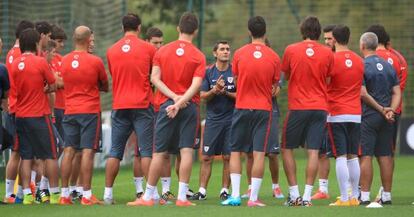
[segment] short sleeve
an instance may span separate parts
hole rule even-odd
[[[239,71],[238,69],[238,65],[239,57],[238,52],[235,52],[235,54],[233,58],[232,65],[232,71],[234,76],[238,76]]]
[[[203,78],[205,77],[206,67],[206,60],[204,55],[201,55],[199,59],[199,63],[193,75],[193,77],[199,77]]]
[[[99,81],[107,81],[108,79],[105,69],[103,62],[99,57],[97,63],[98,73]]]
[[[275,68],[273,82],[274,84],[279,82],[280,78],[281,66],[280,59],[276,54],[275,57]]]
[[[159,51],[155,53],[153,58],[152,63],[153,66],[157,66],[159,67],[161,66],[160,63],[161,65],[160,60],[160,54],[161,52]]]
[[[290,74],[290,59],[289,46],[285,51],[283,57],[281,66],[281,70],[287,75]]]
[[[210,69],[206,69],[206,73],[201,86],[201,91],[209,91],[210,89],[209,75],[208,71],[209,73]]]
[[[44,78],[47,82],[49,84],[54,84],[56,80],[52,71],[45,59],[41,59],[45,61],[42,61],[42,70]]]

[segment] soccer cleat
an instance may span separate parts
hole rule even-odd
[[[73,190],[70,194],[70,198],[71,198],[73,202],[77,200],[81,200],[82,196],[80,193],[75,190]]]
[[[385,201],[381,198],[377,201],[375,201],[381,205],[392,205],[392,201],[390,200]]]
[[[273,197],[279,199],[283,199],[284,197],[284,196],[280,188],[281,187],[276,187],[278,188],[273,189]]]
[[[34,199],[32,194],[26,194],[28,195],[24,195],[23,201],[23,205],[32,205],[34,203]]]
[[[16,199],[16,195],[15,194],[11,194],[9,197],[5,197],[3,201],[5,203],[10,204],[14,204]]]
[[[360,200],[359,203],[359,205],[369,205],[371,202],[369,200],[365,201]]]
[[[187,190],[186,195],[187,199],[193,196],[194,195],[194,191],[190,189],[188,189],[188,192]]]
[[[312,205],[311,201],[304,201],[306,200],[302,201],[302,206],[307,207],[313,206]]]
[[[359,206],[360,203],[358,199],[356,198],[352,198],[351,200],[350,198],[349,204],[350,202],[350,206]]]
[[[350,206],[350,201],[342,201],[339,199],[337,200],[333,203],[330,203],[329,206]]]
[[[383,187],[381,186],[379,189],[379,190],[374,201],[378,202],[381,198],[382,196],[383,191]]]
[[[29,186],[31,190],[33,197],[36,195],[36,186],[35,182],[30,182]]]
[[[139,199],[143,196],[144,192],[137,192],[136,195],[136,199]]]
[[[223,191],[220,195],[220,200],[223,201],[227,200],[230,196],[226,191]]]
[[[251,190],[252,189],[248,189],[245,194],[241,195],[241,197],[242,199],[246,199],[250,198]]]
[[[329,199],[330,197],[328,193],[323,192],[319,190],[310,198],[313,200]]]
[[[194,194],[192,194],[194,195],[190,197],[189,200],[206,200],[206,194],[203,194],[199,192],[198,192]]]
[[[23,203],[23,199],[16,196],[15,200],[15,204],[22,204]]]
[[[300,196],[295,199],[291,199],[290,195],[288,195],[287,200],[285,203],[286,206],[302,206],[302,197],[300,197]]]
[[[40,193],[40,201],[43,203],[49,203],[50,201],[50,195],[49,190],[45,189],[47,190],[41,190]]]
[[[250,207],[265,207],[266,205],[259,200],[253,201],[249,200],[247,203],[247,206]]]
[[[137,198],[135,201],[129,202],[128,201],[127,206],[154,206],[154,201],[152,199],[148,200],[144,200],[142,196],[141,198]]]
[[[196,206],[196,204],[192,203],[188,200],[178,200],[177,198],[176,202],[176,206],[181,207]]]
[[[73,203],[71,198],[69,197],[60,197],[59,202],[60,205],[72,205]]]
[[[89,200],[91,200],[93,204],[99,205],[103,205],[104,203],[105,202],[101,201],[94,196],[96,195],[91,195],[91,199]]]
[[[226,206],[240,206],[241,204],[241,198],[239,197],[234,197],[230,196],[229,198],[224,201],[221,202],[221,205]]]
[[[96,198],[93,194],[90,199],[88,199],[84,197],[82,197],[81,201],[81,205],[103,205],[104,203]]]
[[[114,198],[104,198],[103,203],[104,201],[104,205],[114,205],[115,203],[113,199]]]
[[[169,191],[165,192],[165,193],[161,195],[161,198],[168,200],[172,200],[176,198],[175,197],[174,194]]]
[[[50,195],[50,198],[49,203],[52,204],[59,204],[60,193],[58,192],[59,193],[54,193]]]

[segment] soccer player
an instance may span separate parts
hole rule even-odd
[[[65,92],[65,113],[63,121],[63,127],[65,135],[65,143],[64,154],[61,165],[62,192],[60,200],[60,204],[65,205],[72,204],[68,184],[73,158],[77,148],[82,150],[80,173],[82,178],[81,183],[83,188],[82,205],[103,204],[92,193],[91,184],[93,169],[93,164],[95,152],[100,150],[101,142],[101,118],[100,95],[99,91],[108,91],[108,80],[102,60],[98,57],[88,53],[88,48],[90,44],[91,30],[85,26],[80,26],[75,29],[73,36],[75,46],[75,50],[65,56],[62,61],[61,73],[63,77]]]
[[[228,198],[230,181],[229,172],[230,146],[230,131],[232,116],[234,109],[236,91],[230,60],[230,44],[226,41],[218,41],[213,48],[213,52],[216,62],[207,68],[205,77],[201,87],[201,98],[206,101],[207,110],[202,151],[202,159],[200,168],[199,183],[199,191],[189,198],[192,200],[205,200],[207,196],[207,187],[211,174],[213,160],[215,155],[221,155],[223,160],[222,184],[222,188],[220,192],[220,199],[225,200]]]
[[[152,27],[148,29],[146,33],[147,41],[151,44],[158,50],[163,44],[163,33],[160,29],[155,27]]]
[[[141,39],[138,38],[141,28],[141,20],[139,16],[135,14],[129,14],[123,17],[122,21],[124,33],[124,37],[118,41],[108,49],[107,55],[109,70],[112,76],[113,94],[112,129],[112,141],[111,150],[106,165],[106,184],[104,195],[104,200],[105,204],[113,204],[112,186],[119,170],[119,164],[123,157],[126,143],[133,130],[139,139],[139,149],[141,161],[141,166],[145,176],[147,176],[152,154],[153,130],[154,112],[151,104],[152,98],[152,91],[149,79],[152,60],[156,51],[155,47]]]
[[[50,39],[51,34],[52,30],[52,27],[48,22],[44,21],[40,21],[35,23],[35,29],[39,32],[40,36],[39,47],[38,55],[42,56],[44,57],[47,44]]]
[[[360,170],[358,158],[358,153],[360,133],[361,113],[361,102],[360,95],[364,71],[364,66],[362,58],[350,50],[347,45],[350,37],[350,31],[348,27],[343,25],[337,25],[333,30],[333,36],[335,40],[335,45],[334,64],[333,69],[328,87],[328,100],[329,114],[327,120],[327,125],[330,149],[328,149],[336,159],[336,174],[341,195],[338,200],[330,205],[335,206],[355,206],[359,205],[358,197],[359,195],[359,184]],[[352,192],[350,199],[348,195],[348,184],[350,180]]]
[[[319,152],[318,177],[319,175],[319,188],[318,190],[312,197],[313,200],[318,199],[329,199],[329,194],[328,187],[329,182],[328,177],[329,179],[330,163],[328,153],[327,143],[325,142],[324,141]],[[335,53],[335,46],[336,42],[333,36],[332,32],[335,27],[335,25],[328,25],[323,28],[324,40],[326,46],[330,47]]]
[[[50,199],[50,204],[57,204],[59,200],[58,173],[58,167],[56,147],[56,141],[50,117],[51,113],[46,93],[52,92],[56,89],[55,78],[49,67],[47,62],[44,58],[36,56],[40,43],[41,35],[34,29],[26,29],[19,35],[20,49],[23,54],[12,63],[12,74],[16,90],[17,99],[16,108],[16,130],[20,146],[19,151],[22,160],[20,167],[20,177],[22,181],[24,197],[23,204],[32,204],[34,200],[30,187],[30,179],[32,163],[34,158],[44,161],[45,174],[49,179],[50,190],[51,194]]]
[[[252,39],[251,43],[244,46],[236,51],[232,63],[232,68],[237,86],[236,101],[231,128],[231,133],[230,142],[231,146],[230,163],[230,175],[232,187],[231,197],[221,203],[223,205],[237,206],[241,204],[240,195],[241,164],[240,157],[242,152],[247,152],[253,149],[252,181],[251,179],[252,187],[250,197],[247,206],[266,206],[258,198],[259,191],[262,181],[264,170],[264,159],[267,148],[272,116],[272,97],[274,97],[275,91],[271,91],[278,86],[280,71],[280,58],[274,51],[265,44],[266,24],[263,17],[257,16],[249,19],[248,24],[249,33]]]
[[[7,53],[6,60],[6,67],[9,74],[10,88],[8,98],[8,112],[3,113],[5,121],[5,127],[9,134],[13,136],[14,141],[11,154],[8,162],[6,168],[6,180],[5,182],[6,186],[5,193],[4,202],[9,203],[22,203],[23,199],[23,193],[21,183],[21,179],[19,179],[18,189],[16,195],[14,195],[13,191],[16,178],[17,177],[20,159],[19,150],[19,144],[15,135],[16,129],[15,123],[16,101],[16,87],[14,83],[11,67],[12,63],[21,55],[19,37],[22,31],[29,28],[33,29],[34,25],[31,21],[23,20],[19,22],[16,28],[15,34],[16,40],[14,45],[12,49]],[[31,182],[32,193],[34,193],[35,187]]]
[[[319,150],[325,137],[325,128],[327,113],[327,84],[326,79],[328,78],[333,66],[333,53],[330,48],[320,44],[317,42],[321,33],[321,27],[318,18],[313,16],[309,16],[302,21],[300,28],[303,41],[289,45],[286,49],[283,57],[282,70],[285,74],[285,78],[289,81],[288,90],[288,107],[289,111],[285,120],[282,138],[282,154],[285,172],[288,180],[289,190],[289,196],[286,204],[289,206],[311,206],[311,195],[314,181],[318,167],[318,160]],[[304,146],[307,149],[308,161],[306,169],[305,190],[304,188],[303,200],[300,196],[296,175],[296,164],[293,151],[300,146]]]
[[[394,150],[393,141],[395,114],[400,104],[401,96],[401,91],[397,74],[391,64],[376,55],[376,51],[378,44],[378,38],[375,33],[367,32],[362,35],[360,41],[360,49],[365,59],[364,85],[361,90],[361,97],[364,102],[361,127],[361,140],[362,156],[360,161],[361,173],[360,183],[361,187],[361,193],[360,204],[365,205],[370,203],[370,189],[373,177],[372,156],[376,156],[380,169],[381,182],[384,189],[379,204],[391,204],[391,192],[393,171],[394,167],[393,158]]]
[[[156,122],[154,137],[154,152],[152,161],[150,167],[147,185],[144,195],[139,199],[127,205],[151,206],[155,204],[152,199],[161,170],[164,165],[166,157],[169,149],[175,149],[179,148],[182,160],[180,165],[178,194],[176,204],[178,206],[190,206],[194,204],[187,200],[186,195],[191,172],[193,153],[193,148],[196,143],[196,137],[199,124],[198,116],[199,91],[205,72],[206,62],[204,54],[195,47],[192,43],[193,38],[196,36],[198,27],[198,19],[194,14],[186,12],[181,17],[177,29],[179,33],[179,39],[164,46],[155,54],[151,77],[151,81],[158,90],[156,94],[160,95],[159,99],[160,109]],[[168,147],[172,143],[179,147]],[[174,137],[174,131],[177,132]],[[173,142],[177,140],[180,142]]]

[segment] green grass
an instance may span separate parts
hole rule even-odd
[[[328,204],[334,199],[322,201],[313,201],[314,206],[309,208],[297,207],[286,207],[282,205],[284,201],[272,198],[271,193],[271,186],[270,175],[267,168],[260,195],[261,199],[269,206],[261,208],[249,208],[245,206],[246,200],[241,207],[223,207],[219,205],[218,193],[221,187],[221,170],[222,164],[218,160],[214,165],[213,171],[208,190],[208,199],[205,201],[196,202],[198,206],[186,208],[178,208],[173,205],[152,207],[127,207],[125,203],[134,199],[134,188],[132,180],[132,170],[128,167],[121,170],[115,183],[114,190],[114,196],[117,204],[112,206],[99,206],[85,207],[78,205],[64,207],[60,206],[44,205],[36,205],[30,206],[14,205],[0,206],[0,217],[39,216],[45,216],[49,217],[56,216],[62,217],[71,216],[117,216],[121,217],[132,216],[143,216],[147,217],[156,216],[213,216],[217,217],[222,216],[319,216],[334,216],[338,217],[345,216],[414,216],[414,205],[410,205],[414,200],[414,174],[412,165],[414,161],[414,157],[397,157],[395,171],[393,191],[393,205],[378,209],[369,209],[362,207],[329,207]],[[97,170],[94,175],[93,186],[94,194],[101,198],[103,194],[104,182],[104,170]],[[329,189],[332,198],[339,194],[334,169],[334,164],[331,160],[331,169]],[[193,190],[198,190],[198,181],[199,165],[197,162],[193,167],[193,171],[190,185]],[[303,193],[303,184],[305,159],[298,159],[298,172],[301,193]],[[378,170],[376,166],[374,181],[372,189],[371,197],[375,197],[379,184]],[[286,196],[287,188],[286,179],[282,168],[280,171],[280,183]],[[177,191],[177,178],[173,175],[172,190],[175,194]],[[243,176],[242,193],[247,187],[245,176]],[[0,182],[1,187],[0,191],[0,195],[4,195],[4,182]]]

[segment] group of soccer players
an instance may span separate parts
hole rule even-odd
[[[353,206],[370,203],[370,189],[373,177],[372,156],[377,157],[380,168],[382,187],[377,202],[390,205],[393,168],[393,157],[399,117],[401,113],[401,98],[407,75],[407,64],[403,57],[391,47],[389,35],[381,25],[373,25],[360,37],[360,51],[363,58],[348,49],[350,29],[343,25],[331,26],[324,34],[327,46],[318,43],[322,30],[317,17],[309,16],[302,21],[300,28],[303,41],[288,45],[282,59],[272,50],[266,36],[266,21],[258,15],[249,19],[247,28],[252,41],[238,49],[231,60],[231,47],[227,41],[218,41],[212,49],[216,62],[206,67],[206,56],[191,43],[198,31],[198,18],[192,13],[183,13],[177,26],[178,40],[164,45],[162,31],[154,27],[147,30],[147,41],[140,39],[142,21],[137,14],[128,14],[122,18],[124,36],[107,50],[108,69],[112,79],[113,107],[111,118],[112,129],[111,148],[106,164],[105,188],[102,202],[91,191],[94,156],[101,148],[101,118],[100,91],[108,92],[109,84],[103,61],[93,54],[94,39],[92,30],[85,26],[76,27],[73,34],[74,50],[63,57],[59,54],[67,37],[62,28],[43,22],[20,21],[16,31],[16,43],[7,55],[6,69],[1,68],[3,80],[10,78],[10,91],[6,82],[2,83],[2,105],[6,128],[13,137],[12,155],[6,169],[6,193],[4,202],[30,204],[36,201],[53,204],[70,205],[79,198],[81,205],[114,204],[113,186],[129,139],[136,140],[133,174],[137,198],[127,206],[148,206],[169,204],[174,198],[176,206],[193,206],[192,200],[205,200],[214,157],[221,154],[223,161],[222,188],[219,193],[223,206],[240,206],[242,197],[248,198],[247,206],[266,206],[259,198],[267,155],[272,179],[272,193],[275,198],[284,198],[279,183],[278,155],[280,151],[289,187],[286,206],[312,206],[311,200],[328,198],[327,177],[329,170],[329,156],[336,159],[336,172],[341,195],[331,206]],[[202,99],[207,103],[198,191],[194,194],[189,188],[194,150],[200,147],[200,103]],[[303,197],[300,193],[296,176],[296,163],[293,149],[304,147],[308,157]],[[283,125],[281,147],[279,147],[279,112],[277,98],[282,88],[282,74],[288,85],[288,113]],[[177,198],[170,192],[171,178],[171,154],[177,155],[176,172],[179,180]],[[241,155],[247,156],[247,173],[249,188],[244,196],[240,194],[242,168]],[[320,172],[320,188],[315,195],[311,196],[318,168]],[[16,196],[13,190],[17,174],[20,178]],[[161,178],[162,191],[160,196],[156,188]],[[61,154],[62,158],[59,168],[58,161]]]

